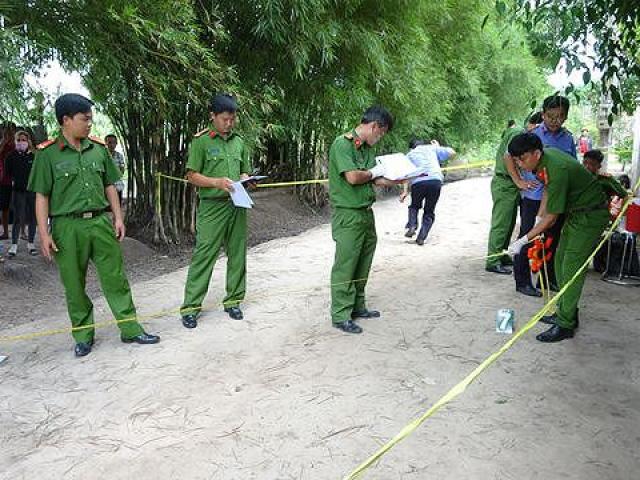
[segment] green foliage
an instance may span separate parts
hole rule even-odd
[[[583,80],[585,84],[591,82],[588,61],[597,69],[602,72],[602,89],[613,99],[613,114],[617,114],[624,110],[630,112],[635,108],[636,92],[623,89],[627,79],[640,77],[640,9],[636,0],[564,0],[560,1],[538,0],[513,0],[510,4],[513,8],[507,13],[502,0],[496,0],[496,9],[499,5],[505,17],[518,20],[531,35],[534,53],[545,55],[549,63],[554,67],[562,56],[567,62],[569,74],[573,68],[587,68]],[[587,48],[591,43],[595,54]]]
[[[396,128],[382,143],[383,150],[405,150],[411,136],[437,138],[462,150],[468,145],[492,138],[511,117],[521,122],[545,89],[544,75],[528,47],[525,33],[518,27],[495,20],[503,11],[502,5],[494,9],[493,0],[435,0],[423,3],[406,0],[282,0],[218,2],[213,0],[193,2],[122,0],[14,1],[5,25],[16,30],[24,48],[27,44],[34,65],[55,57],[69,70],[79,71],[98,106],[109,117],[122,140],[129,160],[129,190],[137,192],[128,209],[129,219],[148,224],[156,201],[155,172],[184,175],[185,154],[192,134],[207,123],[206,105],[212,93],[226,89],[237,94],[241,108],[239,129],[255,150],[254,164],[275,179],[302,179],[326,176],[326,152],[334,137],[357,124],[364,109],[374,103],[385,105],[396,117]],[[178,184],[162,183],[163,215],[155,215],[158,239],[177,239],[192,217],[194,201],[191,191]],[[313,187],[299,192],[317,203],[324,200],[323,188]]]
[[[631,164],[632,157],[633,141],[632,137],[625,138],[619,143],[614,151],[618,156],[618,160],[622,166],[621,168],[624,173],[627,165]]]

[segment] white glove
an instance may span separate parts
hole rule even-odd
[[[377,165],[369,170],[372,176],[372,180],[379,177],[383,177],[385,173],[385,169],[383,165],[379,164],[377,164]]]
[[[520,254],[520,253],[522,249],[529,241],[526,235],[523,236],[511,244],[509,246],[507,252],[511,257]]]

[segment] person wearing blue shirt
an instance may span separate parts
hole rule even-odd
[[[544,148],[555,148],[564,152],[575,158],[577,163],[577,151],[575,141],[571,132],[562,126],[567,119],[570,107],[570,102],[568,98],[560,95],[553,95],[546,98],[543,102],[543,111],[542,116],[543,122],[533,131],[541,140]],[[554,257],[559,242],[560,236],[564,222],[564,216],[560,215],[552,227],[546,233],[552,237],[552,243],[549,250]],[[548,265],[548,273],[550,286],[552,290],[557,290],[557,283],[555,273],[554,263],[553,259]]]
[[[452,148],[442,147],[435,140],[428,144],[424,140],[413,139],[409,145],[410,150],[407,155],[411,162],[417,167],[424,169],[425,175],[412,179],[411,184],[411,203],[408,208],[408,219],[405,236],[409,238],[413,237],[418,229],[418,212],[423,209],[422,221],[416,241],[419,246],[423,245],[435,220],[435,208],[439,198],[442,185],[444,179],[441,169],[443,163],[454,156],[456,152]],[[408,187],[405,182],[404,190],[400,197],[402,203],[408,194]]]

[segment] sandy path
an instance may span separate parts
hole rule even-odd
[[[249,255],[249,297],[245,308],[246,322],[233,321],[217,310],[207,312],[196,331],[185,330],[174,316],[153,320],[147,328],[164,336],[161,345],[150,347],[121,345],[114,327],[99,330],[95,352],[83,359],[73,359],[71,339],[64,335],[1,346],[11,357],[0,369],[0,479],[53,479],[98,478],[121,479],[339,479],[433,403],[506,339],[494,332],[495,311],[502,307],[515,307],[520,325],[541,306],[541,301],[514,295],[513,280],[482,271],[490,207],[489,178],[478,178],[446,185],[430,241],[423,248],[407,243],[401,233],[406,208],[393,199],[376,205],[379,243],[369,288],[370,306],[383,310],[383,319],[361,321],[366,334],[351,337],[329,327],[328,279],[333,252],[329,226],[321,226],[296,237],[276,240],[253,248]],[[531,333],[477,381],[462,397],[427,421],[420,430],[385,456],[364,479],[633,479],[640,464],[640,335],[639,290],[602,283],[593,273],[587,283],[581,329],[575,340],[551,346],[537,343]],[[186,270],[133,286],[141,315],[179,305]],[[216,268],[210,302],[221,298],[222,268]],[[41,321],[43,329],[68,324],[65,316],[56,316]],[[33,324],[2,331],[5,336],[31,331]],[[102,301],[97,318],[108,318]]]

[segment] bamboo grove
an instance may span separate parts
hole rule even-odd
[[[501,20],[493,0],[278,0],[221,2],[217,1],[51,0],[26,1],[0,0],[0,49],[4,57],[0,85],[15,92],[18,79],[35,72],[51,59],[57,59],[67,70],[79,71],[99,110],[110,118],[123,145],[128,162],[129,201],[126,220],[133,226],[153,228],[156,242],[176,242],[193,229],[195,193],[183,183],[165,181],[161,183],[162,215],[156,209],[156,172],[182,177],[191,135],[207,125],[207,103],[213,92],[230,91],[237,95],[242,109],[238,129],[252,147],[254,166],[275,181],[325,177],[327,149],[334,137],[357,122],[364,107],[374,103],[384,104],[396,115],[397,126],[381,147],[386,150],[404,150],[411,135],[436,138],[464,151],[500,129],[508,118],[522,118],[531,110],[531,102],[546,92],[543,64],[530,51],[527,34],[514,23]],[[325,201],[324,187],[302,187],[297,194],[318,205]],[[8,111],[0,100],[0,116]]]

